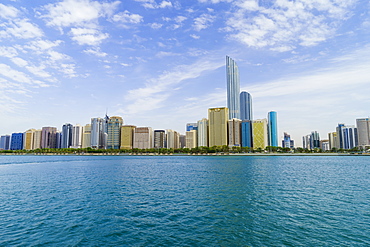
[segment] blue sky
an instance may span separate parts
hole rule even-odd
[[[225,55],[232,57],[239,66],[242,90],[248,91],[253,96],[253,110],[255,119],[267,117],[267,112],[273,110],[278,112],[279,138],[287,131],[301,145],[301,137],[316,129],[325,140],[328,132],[333,131],[338,123],[355,124],[355,118],[370,116],[370,5],[368,1],[345,0],[299,0],[295,1],[215,0],[141,0],[107,1],[76,0],[50,1],[2,0],[0,7],[0,135],[45,126],[61,127],[64,123],[87,125],[92,117],[103,117],[107,109],[110,116],[117,115],[122,116],[125,124],[148,126],[158,129],[174,129],[184,134],[186,123],[196,121],[207,116],[207,108],[226,106],[226,80]]]

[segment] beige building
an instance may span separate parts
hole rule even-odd
[[[229,147],[237,146],[241,147],[241,122],[243,122],[239,119],[234,118],[230,120],[228,120],[228,143]]]
[[[208,119],[204,118],[203,119],[198,121],[197,123],[198,127],[197,136],[198,140],[197,140],[199,148],[200,147],[205,146],[203,147],[208,147]]]
[[[152,128],[148,127],[138,127],[134,129],[133,148],[144,149],[148,149],[153,148],[153,133]]]
[[[167,129],[166,131],[167,135],[166,134],[167,142],[166,140],[167,146],[167,148],[177,149],[180,148],[180,134],[178,132],[171,129]]]
[[[228,141],[227,128],[228,114],[229,116],[228,108],[224,107],[220,108],[211,108],[208,110],[209,130],[209,145],[210,147],[215,146],[219,146],[228,145]]]
[[[74,148],[79,149],[77,148],[82,148],[82,146],[84,130],[83,126],[82,126],[78,124],[72,127],[72,142],[70,148]]]
[[[121,132],[120,149],[132,149],[133,147],[133,141],[134,131],[136,127],[137,126],[129,125],[125,125],[121,127]]]
[[[329,145],[330,150],[334,148],[338,148],[337,145],[338,141],[337,140],[337,132],[330,132],[332,133],[328,133]]]
[[[36,130],[34,129],[28,129],[24,134],[23,145],[23,149],[27,150],[31,150],[35,149],[34,146],[34,139]]]
[[[86,124],[84,127],[84,129],[82,141],[82,148],[86,148],[91,147],[91,124]]]
[[[267,119],[258,119],[252,121],[252,125],[253,141],[253,148],[255,149],[259,148],[264,149],[268,146],[268,134],[267,123]]]
[[[39,128],[39,130],[35,130],[33,137],[33,150],[38,149],[42,148],[41,147],[41,138],[42,132]]]
[[[190,148],[189,149],[197,147],[197,130],[189,130],[191,131],[186,131],[186,148]]]

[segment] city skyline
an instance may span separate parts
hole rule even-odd
[[[278,111],[279,142],[287,131],[298,146],[302,146],[301,137],[312,131],[318,131],[323,138],[339,124],[354,125],[357,118],[367,118],[370,114],[368,109],[370,53],[369,37],[370,33],[369,3],[364,1],[313,1],[312,5],[301,1],[290,2],[284,1],[261,2],[253,1],[209,1],[205,0],[181,2],[177,1],[80,1],[9,1],[0,3],[0,18],[3,24],[0,33],[0,135],[10,134],[44,126],[61,126],[66,123],[89,123],[90,118],[102,116],[108,107],[108,114],[122,116],[126,125],[150,126],[154,129],[172,129],[185,133],[185,123],[195,122],[207,116],[208,107],[226,107],[226,87],[225,56],[229,54],[238,64],[240,76],[240,91],[248,91],[253,98],[253,119],[265,118],[267,112]]]

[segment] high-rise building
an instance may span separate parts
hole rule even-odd
[[[342,128],[345,126],[344,123],[339,123],[337,127],[336,126],[337,138],[337,142],[336,147],[339,149],[343,149],[344,147],[343,143]]]
[[[200,147],[208,147],[208,119],[204,118],[203,119],[198,121],[197,123],[198,127],[197,136],[198,140],[197,140],[199,148]]]
[[[282,141],[282,147],[285,148],[294,148],[294,140],[292,140],[289,134],[285,132],[284,133],[284,139]]]
[[[253,141],[253,148],[255,149],[262,148],[260,149],[265,149],[268,145],[268,126],[267,119],[258,119],[252,121],[252,125]]]
[[[332,150],[334,148],[338,148],[337,145],[338,144],[337,137],[337,132],[330,132],[329,134],[328,132],[329,146],[330,150]]]
[[[197,147],[197,130],[193,130],[195,129],[188,131],[186,131],[186,148],[192,149],[193,148]]]
[[[72,142],[70,147],[73,148],[82,148],[83,139],[84,131],[84,127],[78,124],[72,127]]]
[[[33,149],[40,149],[41,147],[42,131],[43,130],[38,129],[40,130],[35,130],[33,140]]]
[[[228,145],[227,124],[227,123],[229,116],[228,108],[224,107],[220,108],[212,108],[208,109],[209,131],[209,145],[210,147],[215,146],[219,146]]]
[[[250,94],[248,92],[242,91],[240,94],[240,119],[243,120],[253,120],[252,107],[252,98]]]
[[[10,148],[10,135],[4,135],[0,137],[0,150],[9,150]]]
[[[42,127],[41,140],[41,148],[57,148],[57,128],[55,127]]]
[[[108,135],[107,144],[107,148],[110,149],[120,149],[121,129],[123,122],[123,121],[122,117],[117,116],[113,116],[108,119],[107,126],[107,137]]]
[[[346,125],[342,127],[342,135],[343,149],[351,149],[358,146],[358,141],[357,128],[353,127],[355,126]]]
[[[318,132],[316,131],[312,131],[310,137],[310,149],[319,148],[320,148],[320,137]]]
[[[34,141],[34,134],[36,130],[34,129],[30,129],[28,130],[24,133],[23,148],[23,149],[28,150],[32,150],[34,149],[33,145]]]
[[[228,146],[231,147],[236,146],[240,147],[242,146],[241,139],[241,122],[243,122],[239,119],[233,118],[235,119],[228,120]]]
[[[136,127],[134,131],[133,148],[144,149],[148,149],[153,148],[153,133],[152,128],[148,127]]]
[[[12,133],[11,137],[10,146],[10,150],[22,150],[23,148],[23,138],[24,134],[22,133]]]
[[[278,145],[278,138],[277,121],[277,113],[274,111],[272,111],[268,113],[268,130],[269,142],[269,146],[277,147]]]
[[[121,144],[120,149],[132,149],[133,147],[133,143],[134,131],[136,127],[137,126],[129,125],[123,125],[121,128]]]
[[[186,131],[197,130],[198,130],[198,124],[196,123],[187,123],[186,126]]]
[[[358,146],[362,149],[368,149],[370,146],[370,119],[368,118],[363,118],[359,119],[356,119],[356,123],[358,136]]]
[[[330,147],[329,140],[321,140],[320,143],[320,148],[324,151],[329,151],[330,149]]]
[[[242,120],[241,125],[241,137],[242,147],[253,147],[253,141],[252,136],[253,138],[252,129],[252,121],[250,120]]]
[[[62,126],[61,141],[61,148],[70,148],[70,147],[72,144],[72,131],[73,125],[69,123],[67,123]]]
[[[165,148],[166,139],[166,135],[165,130],[154,130],[154,148],[158,149],[163,148]]]
[[[104,149],[106,148],[107,140],[107,134],[106,129],[107,131],[106,119],[101,118],[97,117],[99,118],[91,118],[91,148],[98,149]]]
[[[179,138],[180,148],[182,148],[186,147],[186,136],[184,135],[179,135]]]
[[[306,149],[311,149],[311,135],[306,135],[302,137],[303,148]]]
[[[231,119],[235,118],[240,119],[240,87],[239,72],[238,67],[235,61],[228,56],[226,56],[226,62],[227,84],[227,105],[229,113],[228,118]]]
[[[86,148],[91,147],[91,124],[86,124],[84,127],[82,142],[82,148]]]
[[[176,131],[169,129],[166,130],[167,133],[166,138],[167,138],[166,143],[166,147],[170,149],[170,148],[175,149],[179,149],[177,148],[184,147],[180,145],[180,134]]]

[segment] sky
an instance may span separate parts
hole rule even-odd
[[[207,117],[209,107],[226,107],[226,56],[233,58],[239,66],[241,89],[252,94],[254,119],[266,118],[269,111],[276,111],[278,116],[279,139],[287,131],[300,147],[302,136],[318,130],[322,139],[327,139],[328,132],[333,132],[339,122],[354,126],[357,118],[370,117],[370,1],[342,0],[185,0],[124,0],[120,1],[68,0],[57,1],[1,0],[0,8],[0,135],[23,132],[31,128],[40,129],[45,125],[60,128],[66,123],[86,125],[92,117],[122,116],[125,124],[151,127],[155,129],[172,129],[184,134],[186,123],[191,123]]]

